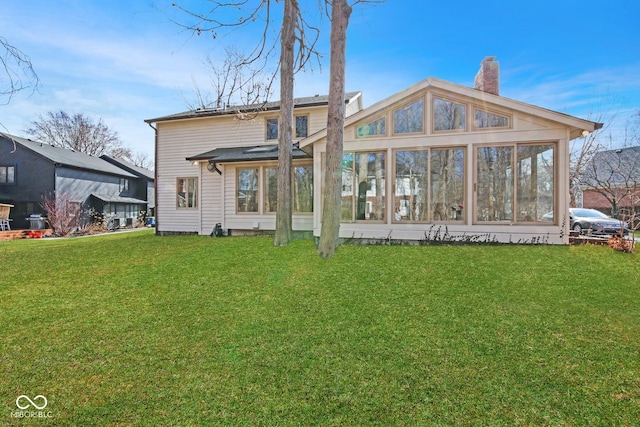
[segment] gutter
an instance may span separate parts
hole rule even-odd
[[[158,235],[158,131],[157,127],[153,126],[152,122],[145,121],[154,131],[154,204],[155,230],[155,234]]]

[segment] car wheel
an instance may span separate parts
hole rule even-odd
[[[579,234],[579,235],[582,234],[582,228],[580,224],[576,223],[573,227],[573,230]]]

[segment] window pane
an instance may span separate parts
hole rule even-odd
[[[265,183],[266,189],[264,197],[264,212],[277,212],[277,168],[265,168]]]
[[[300,166],[294,167],[293,192],[294,193],[293,208],[293,213],[309,213],[313,212],[313,168],[312,164],[307,166]]]
[[[258,212],[258,169],[238,169],[237,194],[237,212]]]
[[[394,112],[394,133],[403,133],[422,132],[423,130],[424,114],[424,101],[421,99],[395,111]]]
[[[353,158],[354,157],[353,153],[346,153],[343,155],[342,170],[342,183],[341,206],[341,220],[346,221],[353,221],[353,208],[354,192],[353,187],[354,183]]]
[[[193,208],[197,207],[197,178],[177,178],[177,189],[176,193],[177,199],[177,207],[182,208]]]
[[[188,180],[188,196],[187,200],[188,204],[188,207],[197,207],[197,179],[195,178],[191,178],[189,179]]]
[[[354,169],[356,176],[356,186],[354,190],[357,197],[356,212],[355,220],[384,220],[385,201],[384,197],[385,173],[385,166],[384,153],[359,153],[355,155],[355,164]]]
[[[554,205],[554,145],[522,145],[517,148],[518,164],[517,188],[518,192],[517,203],[517,221],[542,221],[542,216],[547,213],[553,213]]]
[[[395,153],[395,163],[396,167],[395,178],[394,211],[393,221],[428,221],[427,199],[428,195],[427,191],[428,185],[428,151],[400,151]]]
[[[464,183],[464,151],[461,147],[457,149],[435,149],[431,151],[431,217],[433,221],[459,221],[463,220]]]
[[[276,118],[269,118],[271,119],[267,119],[266,139],[269,140],[277,140],[278,138],[278,119]]]
[[[477,221],[511,221],[513,217],[513,147],[480,147],[477,152]]]
[[[0,183],[6,183],[8,182],[7,175],[8,168],[6,167],[0,167]]]
[[[11,184],[15,183],[15,167],[11,166],[10,166],[8,167],[7,168],[7,183]]]
[[[475,109],[475,128],[480,128],[509,127],[509,117],[504,116],[500,115],[477,109]]]
[[[434,98],[434,131],[453,130],[466,130],[466,105],[453,102],[437,98]]]
[[[385,116],[376,120],[366,124],[362,125],[357,128],[357,136],[360,137],[378,135],[386,135],[386,121]]]
[[[300,138],[304,138],[308,136],[308,116],[304,115],[306,116],[296,116],[295,119],[295,127],[296,125],[295,133],[296,137]]]

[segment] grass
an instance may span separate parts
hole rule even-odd
[[[0,425],[156,426],[253,425],[390,425],[577,426],[582,425],[633,426],[640,420],[640,263],[638,254],[622,254],[605,247],[509,246],[341,247],[331,261],[320,260],[311,241],[297,241],[285,248],[275,248],[267,238],[157,237],[147,232],[78,239],[2,242],[0,248],[3,264],[0,297]],[[17,396],[46,395],[50,418],[26,419],[14,418]]]

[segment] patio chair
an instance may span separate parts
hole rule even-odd
[[[11,230],[10,225],[10,223],[11,219],[9,218],[10,208],[14,206],[13,205],[5,204],[0,204],[0,231],[6,231]]]

